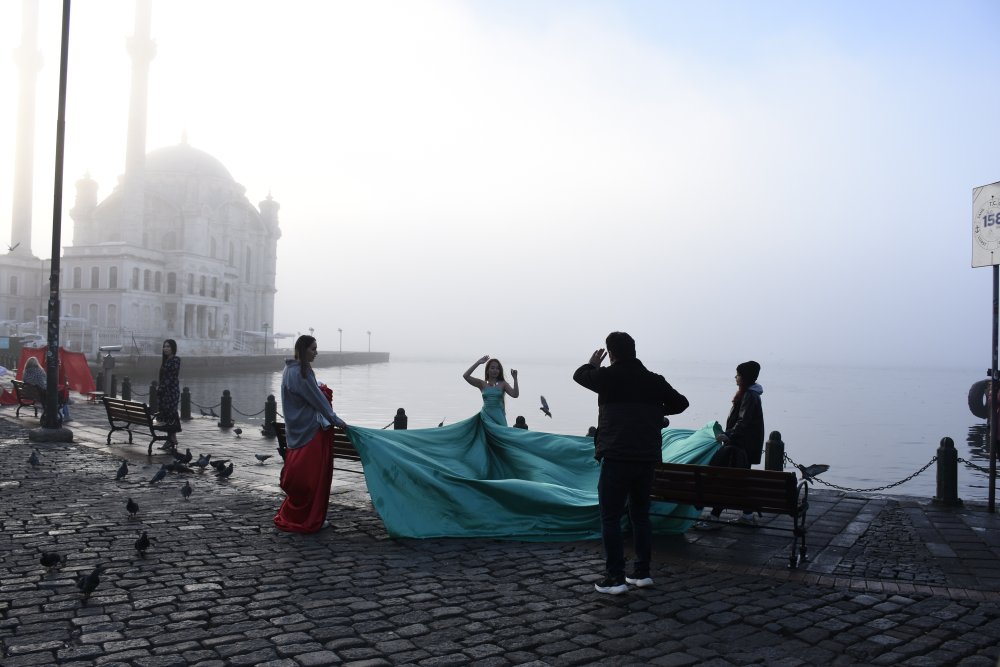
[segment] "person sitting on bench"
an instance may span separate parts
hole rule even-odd
[[[27,359],[23,371],[22,380],[27,385],[31,385],[37,388],[40,396],[44,397],[47,387],[47,375],[36,357],[32,356]],[[68,408],[69,398],[67,389],[63,388],[59,390],[58,400],[62,418],[62,422],[70,420]]]

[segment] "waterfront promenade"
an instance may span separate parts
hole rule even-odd
[[[730,525],[718,531],[657,538],[653,587],[605,597],[592,590],[604,563],[599,542],[537,543],[463,539],[395,540],[388,538],[357,474],[335,471],[328,529],[310,537],[277,533],[270,520],[280,502],[278,456],[259,466],[254,453],[274,453],[275,443],[247,425],[239,438],[204,416],[185,423],[180,447],[234,461],[236,471],[224,482],[211,473],[171,474],[155,485],[148,482],[169,455],[145,456],[147,440],[137,434],[135,444],[105,444],[107,425],[102,406],[78,401],[73,406],[74,444],[28,443],[26,429],[37,426],[35,418],[15,419],[13,406],[0,410],[0,663],[6,667],[27,665],[264,666],[513,665],[998,665],[1000,645],[1000,520],[980,506],[938,508],[925,499],[812,491],[809,521],[809,560],[797,570],[787,569],[789,534]],[[100,562],[106,566],[99,586],[85,606],[74,580]],[[42,551],[59,551],[70,558],[65,568],[49,572],[37,562]],[[153,543],[143,559],[132,546],[142,530]],[[130,473],[119,483],[114,474],[123,458],[129,461]],[[124,506],[130,497],[140,505],[136,520],[130,520]],[[188,501],[179,492],[186,478],[194,490]],[[27,463],[33,447],[38,449],[39,467]]]

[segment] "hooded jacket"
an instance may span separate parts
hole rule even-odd
[[[617,360],[608,367],[595,367],[588,363],[577,369],[573,377],[577,383],[597,393],[599,413],[597,435],[595,439],[595,458],[600,460],[606,457],[613,460],[661,462],[662,458],[662,439],[663,416],[681,413],[689,406],[688,400],[674,389],[662,376],[651,372],[637,359]]]
[[[750,464],[760,464],[764,441],[764,428],[761,399],[763,388],[760,384],[755,383],[746,389],[739,404],[734,403],[726,422],[725,433],[729,438],[729,444],[736,446],[744,450]]]

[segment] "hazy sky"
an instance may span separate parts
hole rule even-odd
[[[346,350],[371,347],[401,355],[469,358],[492,354],[515,366],[536,358],[586,360],[610,329],[631,331],[643,358],[985,366],[990,363],[991,270],[971,268],[971,189],[1000,180],[1000,85],[996,83],[1000,6],[995,2],[872,2],[402,1],[154,0],[147,150],[188,140],[224,163],[255,205],[270,192],[281,205],[275,330],[295,332],[314,327],[322,349],[336,349],[338,327]],[[106,197],[124,168],[130,63],[124,47],[135,15],[132,0],[76,0],[72,13],[64,204],[72,208],[76,182],[88,169]],[[49,256],[61,2],[42,0],[33,240],[35,254]],[[0,2],[0,240],[9,241],[17,72],[8,55],[19,42],[21,2]],[[72,221],[65,213],[63,240],[72,241]]]

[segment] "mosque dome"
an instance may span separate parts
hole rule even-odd
[[[147,154],[145,162],[145,170],[147,174],[155,173],[217,178],[232,182],[233,178],[221,161],[207,153],[193,147],[186,143],[181,143],[176,145],[153,150]]]

